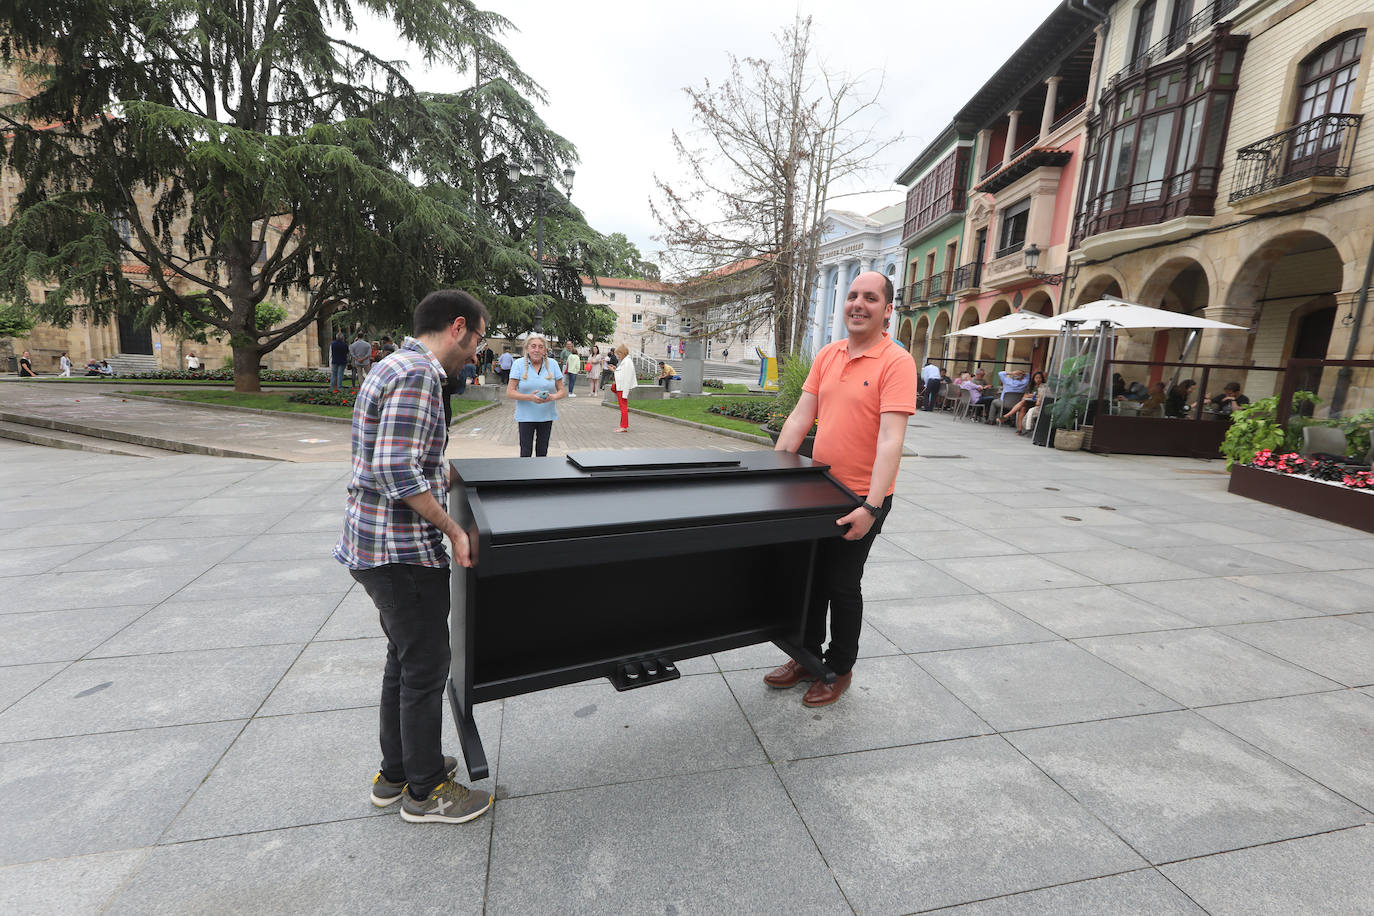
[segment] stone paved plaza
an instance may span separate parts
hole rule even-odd
[[[0,442],[0,913],[913,913],[954,906],[961,913],[1371,913],[1374,902],[1374,537],[1227,495],[1220,462],[1099,456],[1035,448],[1007,432],[919,413],[910,424],[895,509],[867,567],[867,622],[853,688],[836,706],[815,711],[759,682],[781,653],[763,646],[684,661],[680,681],[622,694],[598,680],[478,707],[499,801],[489,815],[466,826],[410,825],[368,804],[368,781],[376,769],[376,703],[384,648],[373,607],[329,553],[340,525],[345,462],[286,463],[191,455],[136,459]],[[654,595],[615,595],[613,583],[573,580],[558,601],[631,600],[652,608]],[[717,438],[635,417],[654,444],[697,445]],[[590,404],[584,422],[612,424],[612,412]]]

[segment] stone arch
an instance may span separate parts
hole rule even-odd
[[[1088,281],[1083,284],[1074,301],[1074,307],[1078,307],[1105,297],[1125,298],[1126,283],[1121,274],[1113,268],[1094,268],[1095,272]]]
[[[1199,313],[1211,304],[1211,292],[1214,287],[1211,273],[1203,262],[1196,258],[1185,255],[1180,255],[1171,258],[1158,265],[1142,285],[1136,301],[1143,305],[1191,314]]]
[[[913,324],[910,317],[905,317],[900,318],[896,341],[908,350],[908,352],[912,352],[913,328]]]
[[[931,342],[929,337],[930,333],[930,321],[928,315],[923,313],[915,323],[912,338],[912,345],[910,351],[918,366],[924,366],[928,358],[930,351]]]
[[[962,371],[969,366],[975,357],[975,347],[976,339],[971,337],[956,337],[951,339],[953,345],[951,349],[952,357],[959,367],[958,371]],[[980,323],[977,305],[969,304],[960,311],[955,330],[963,330]]]
[[[947,360],[950,350],[950,339],[946,336],[950,331],[950,314],[948,310],[942,308],[937,311],[931,323],[929,353],[934,354],[939,352],[941,360]]]
[[[1009,363],[1029,364],[1033,369],[1044,368],[1052,338],[1018,338],[1009,341],[1006,358]],[[1054,312],[1053,300],[1045,290],[1041,289],[1032,293],[1023,304],[1020,310],[1050,317]]]
[[[978,340],[976,349],[978,361],[985,363],[998,360],[998,349],[1004,349],[1002,341],[992,339]],[[1011,314],[1012,308],[1010,301],[1004,298],[996,300],[988,310],[984,321],[991,321]]]

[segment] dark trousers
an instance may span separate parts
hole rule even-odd
[[[547,421],[518,421],[518,432],[521,458],[534,456],[543,457],[547,456],[552,424],[553,420]]]
[[[923,392],[924,406],[924,410],[931,411],[935,408],[942,386],[941,380],[937,379],[927,382]]]
[[[394,782],[408,781],[413,798],[423,799],[446,777],[441,740],[443,695],[450,669],[449,612],[449,569],[405,564],[389,564],[371,569],[352,571],[353,578],[363,586],[378,609],[381,626],[388,640],[381,695],[379,730],[383,777]]]
[[[881,504],[881,511],[866,535],[861,540],[851,541],[838,537],[821,540],[817,545],[815,570],[802,647],[825,661],[839,676],[849,673],[857,658],[863,606],[861,583],[865,564],[873,543],[880,531],[892,505],[892,497],[888,496]],[[830,620],[830,642],[828,650],[822,655],[822,647],[826,633],[826,616],[828,605]]]

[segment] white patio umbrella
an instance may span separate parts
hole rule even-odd
[[[1049,318],[1043,318],[1002,335],[1010,338],[1057,336],[1065,326],[1075,326],[1081,330],[1095,329],[1106,321],[1113,329],[1122,330],[1216,329],[1249,330],[1244,327],[1166,310],[1148,307],[1118,299],[1105,298]]]
[[[1025,328],[1044,319],[1044,316],[1031,312],[1018,311],[984,323],[946,334],[945,337],[966,336],[982,339],[1000,339],[1012,331]]]

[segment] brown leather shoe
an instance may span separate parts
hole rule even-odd
[[[832,685],[819,680],[809,688],[803,698],[803,704],[808,707],[820,707],[835,703],[849,687],[853,677],[852,671],[844,675],[838,676]]]
[[[789,659],[785,664],[777,668],[764,677],[764,683],[773,688],[783,689],[792,687],[802,682],[815,680],[816,676],[808,671],[804,667],[794,660]]]

